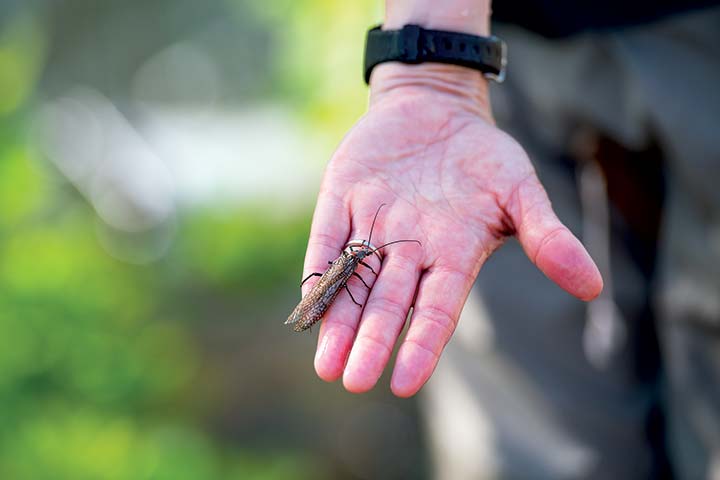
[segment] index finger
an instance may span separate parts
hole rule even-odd
[[[302,279],[313,272],[324,272],[327,268],[327,261],[336,259],[348,238],[350,227],[350,222],[348,210],[341,199],[330,194],[320,193],[314,214],[305,258]],[[317,279],[311,279],[303,285],[302,290],[304,296]]]

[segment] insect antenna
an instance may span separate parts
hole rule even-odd
[[[372,254],[383,248],[393,244],[405,242],[413,242],[417,243],[422,246],[422,244],[420,241],[411,239],[405,239],[401,240],[396,240],[385,244],[372,250]]]
[[[383,203],[378,208],[374,217],[371,227],[368,240],[367,241],[368,245],[370,245],[371,240],[374,227],[376,221],[379,213],[382,207],[386,205],[387,204]]]

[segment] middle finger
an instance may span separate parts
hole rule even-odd
[[[420,262],[419,246],[415,244],[399,244],[391,247],[391,251],[386,253],[386,259],[364,309],[357,336],[351,350],[343,376],[343,382],[346,389],[352,392],[364,392],[373,388],[388,362],[394,346],[406,320],[414,295],[421,271]]]

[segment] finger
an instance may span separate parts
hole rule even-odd
[[[441,353],[454,331],[458,319],[474,280],[474,275],[458,271],[435,268],[427,271],[422,278],[411,322],[406,336],[399,350],[391,382],[391,388],[394,394],[401,397],[408,397],[414,395],[430,377],[437,363]]]
[[[305,259],[302,279],[314,272],[324,272],[328,266],[327,262],[336,259],[340,253],[347,239],[350,228],[350,220],[348,211],[342,200],[334,196],[320,194],[314,214]],[[319,278],[311,278],[302,286],[302,294],[305,295]]]
[[[417,245],[398,245],[384,262],[376,283],[365,307],[357,336],[351,350],[343,377],[344,386],[349,391],[357,393],[364,392],[373,388],[383,371],[391,355],[394,346],[406,320],[420,275],[420,252]]]
[[[582,244],[557,217],[553,210],[547,194],[537,178],[533,175],[520,184],[508,204],[508,212],[514,225],[518,239],[530,260],[548,277],[566,291],[582,300],[589,301],[598,296],[603,287],[603,281],[598,269]]]
[[[325,315],[321,325],[316,353],[314,361],[314,367],[317,374],[321,379],[330,382],[337,380],[342,376],[346,361],[356,335],[357,328],[362,310],[352,300],[344,289],[339,294],[335,301]],[[363,286],[358,287],[359,281],[355,282],[352,278],[348,283],[348,288],[353,292],[353,296],[361,305],[365,303],[368,293],[367,289]],[[373,280],[369,278],[365,280],[372,286]]]
[[[363,309],[354,303],[344,288],[338,295],[333,303],[324,316],[318,339],[318,344],[314,362],[316,372],[320,378],[326,381],[335,381],[342,375],[348,355],[355,339],[358,326]],[[353,296],[361,305],[365,305],[369,294],[368,289],[359,278],[351,277],[347,285]],[[363,275],[365,282],[372,288],[375,281],[374,275]],[[372,264],[375,269],[379,268],[379,262]]]
[[[341,291],[324,317],[320,331],[314,364],[316,372],[320,378],[326,381],[335,381],[342,375],[348,355],[352,346],[363,309],[354,303],[346,291]],[[363,210],[362,214],[354,215],[353,225],[354,229],[352,238],[367,236],[373,212],[368,213]],[[370,292],[359,278],[351,277],[347,284],[354,298],[364,306]],[[365,282],[372,288],[376,278],[368,270],[361,266],[359,270]],[[380,263],[376,256],[372,255],[363,260],[379,273]],[[340,252],[336,251],[332,259],[336,259]]]
[[[343,246],[347,239],[350,228],[350,220],[347,208],[339,198],[321,193],[314,213],[303,270],[303,278],[314,272],[324,272],[328,267],[328,261],[334,261],[340,254]],[[349,305],[340,298],[336,300],[325,315],[326,319],[333,318],[331,322],[324,321],[320,329],[318,350],[316,356],[322,351],[328,359],[326,364],[334,369],[317,370],[319,376],[326,381],[333,381],[339,378],[353,338],[359,312],[353,313]],[[302,295],[305,296],[319,278],[313,276],[302,286]],[[338,298],[348,294],[345,291],[339,293]]]

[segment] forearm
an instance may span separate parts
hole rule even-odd
[[[371,103],[378,101],[388,93],[400,87],[423,88],[428,87],[440,92],[446,93],[450,101],[456,100],[476,110],[487,120],[491,120],[487,88],[487,81],[480,72],[461,66],[436,63],[424,63],[417,65],[409,65],[396,62],[389,62],[378,65],[373,71],[370,82],[371,90]],[[386,0],[386,11],[383,29],[398,29],[407,24],[416,24],[429,29],[445,30],[485,36],[489,34],[490,0]]]
[[[489,34],[490,0],[386,0],[386,8],[384,28],[389,29],[395,29],[407,24],[417,24],[425,28],[443,30],[447,30],[485,36]]]

